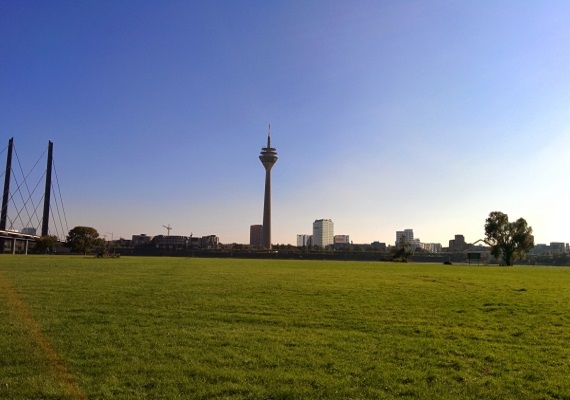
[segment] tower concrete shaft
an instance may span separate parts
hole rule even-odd
[[[271,147],[270,138],[270,131],[268,132],[267,147],[263,147],[259,157],[266,171],[265,184],[264,207],[262,236],[262,246],[267,249],[271,249],[271,170],[278,158],[277,153],[275,148]]]
[[[46,172],[45,190],[44,199],[44,206],[43,215],[42,230],[41,234],[44,236],[48,235],[49,231],[49,225],[50,203],[50,198],[52,182],[53,150],[53,143],[50,141],[48,141],[48,152]]]
[[[11,167],[12,162],[13,142],[13,138],[10,138],[9,140],[7,156],[4,187],[2,201],[2,206],[0,214],[0,230],[5,231],[7,226],[7,220],[8,204],[10,189]],[[5,239],[0,237],[0,254],[4,252]]]
[[[13,145],[13,138],[10,138],[9,140],[7,156],[5,175],[4,189],[2,200],[2,205],[0,219],[0,230],[6,230],[7,221],[8,199],[9,201],[11,170],[12,159]],[[0,250],[2,253],[3,246]]]

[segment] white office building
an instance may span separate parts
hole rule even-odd
[[[405,237],[405,242],[408,243],[413,243],[414,239],[414,236],[413,229],[404,229],[406,230],[396,232],[396,240],[395,245],[398,246],[404,235]]]
[[[310,247],[312,244],[312,235],[306,234],[298,234],[297,237],[297,246],[300,247]]]
[[[314,221],[313,226],[312,244],[320,248],[325,248],[328,246],[333,245],[334,241],[334,222],[330,219],[322,219]]]
[[[334,235],[334,244],[337,245],[349,245],[350,243],[349,235]]]
[[[442,251],[442,245],[439,243],[420,243],[420,247],[430,253],[441,253]]]
[[[404,229],[406,230],[396,232],[396,244],[395,242],[396,247],[399,247],[402,240],[404,238],[404,242],[410,245],[413,250],[415,250],[422,247],[421,243],[419,238],[414,238],[414,234],[413,229]]]

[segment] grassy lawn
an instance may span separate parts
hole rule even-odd
[[[491,267],[347,262],[236,260],[181,258],[139,258],[99,259],[76,257],[0,255],[0,399],[389,399],[393,398],[506,399],[570,399],[570,269],[539,267]]]

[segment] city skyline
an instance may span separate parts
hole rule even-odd
[[[276,161],[278,157],[275,148],[271,147],[270,130],[271,128],[269,124],[267,142],[267,146],[262,148],[261,152],[259,157],[266,170],[266,178],[264,202],[264,222],[271,220],[270,216],[271,212],[271,187],[270,183],[271,181],[269,172]],[[262,246],[270,249],[272,244],[269,237],[268,239],[264,233],[263,225],[250,225],[250,237],[249,244],[258,247]],[[394,244],[397,246],[403,235],[407,236],[407,240],[414,240],[413,229],[408,228],[403,231],[396,231],[396,240]],[[107,241],[107,235],[111,235],[113,239],[113,232],[107,232],[101,235]],[[168,225],[163,225],[162,227],[168,230],[167,235],[168,236],[172,228]],[[299,236],[309,236],[305,234],[297,234],[297,245],[299,245]],[[558,242],[551,241],[546,243],[537,243],[539,246]],[[325,221],[324,220],[316,220],[313,224],[313,233],[314,235],[315,224],[320,221]],[[24,227],[20,232],[27,233],[25,231],[33,228]],[[465,243],[462,235],[457,235],[456,233],[455,238],[457,241],[458,236],[462,238],[462,242]],[[260,236],[256,243],[253,238],[256,236]],[[49,140],[49,147],[51,150],[53,143]],[[414,239],[419,247],[420,239]],[[449,239],[450,247],[452,247],[450,243],[455,240]],[[274,243],[277,244],[292,244],[290,243]],[[10,138],[10,145],[13,141],[13,138]],[[269,218],[266,216],[268,212],[269,210]],[[483,239],[477,239],[478,243]],[[136,233],[131,236],[138,236]],[[319,247],[326,247],[321,244]],[[121,240],[126,238],[121,236]],[[266,200],[269,196],[269,202]],[[162,236],[160,233],[156,236]],[[325,220],[332,222],[330,219]],[[390,242],[386,243],[391,246]],[[256,229],[256,233],[254,233],[254,229]],[[426,244],[428,242],[420,242]],[[146,233],[141,235],[146,236]],[[36,228],[33,229],[35,233]],[[267,246],[269,242],[271,245]],[[149,237],[155,236],[154,234]],[[271,231],[266,229],[265,231]],[[376,239],[374,242],[378,242]]]
[[[272,175],[272,243],[295,243],[296,234],[309,232],[315,218],[332,218],[337,232],[348,234],[354,243],[393,242],[394,231],[411,226],[423,242],[444,244],[459,233],[470,243],[484,237],[484,222],[491,211],[503,211],[512,221],[522,216],[534,230],[535,243],[570,242],[567,175],[570,170],[570,117],[566,109],[570,99],[570,4],[561,0],[544,3],[499,2],[495,3],[437,1],[392,3],[372,1],[311,3],[296,1],[280,4],[257,1],[245,4],[223,1],[214,3],[142,1],[71,3],[56,0],[52,2],[12,2],[3,4],[0,16],[0,148],[13,136],[23,167],[32,165],[50,139],[55,145],[54,157],[70,227],[84,224],[115,238],[144,233],[152,236],[164,233],[163,225],[171,225],[173,235],[217,235],[225,243],[248,243],[249,226],[260,222],[263,199],[263,172],[253,154],[259,149],[260,134],[271,121],[280,154],[279,166]]]

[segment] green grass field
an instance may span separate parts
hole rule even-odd
[[[570,268],[482,267],[379,263],[155,258],[98,259],[75,257],[0,255],[0,399],[374,399],[409,398],[432,399],[570,399]]]

